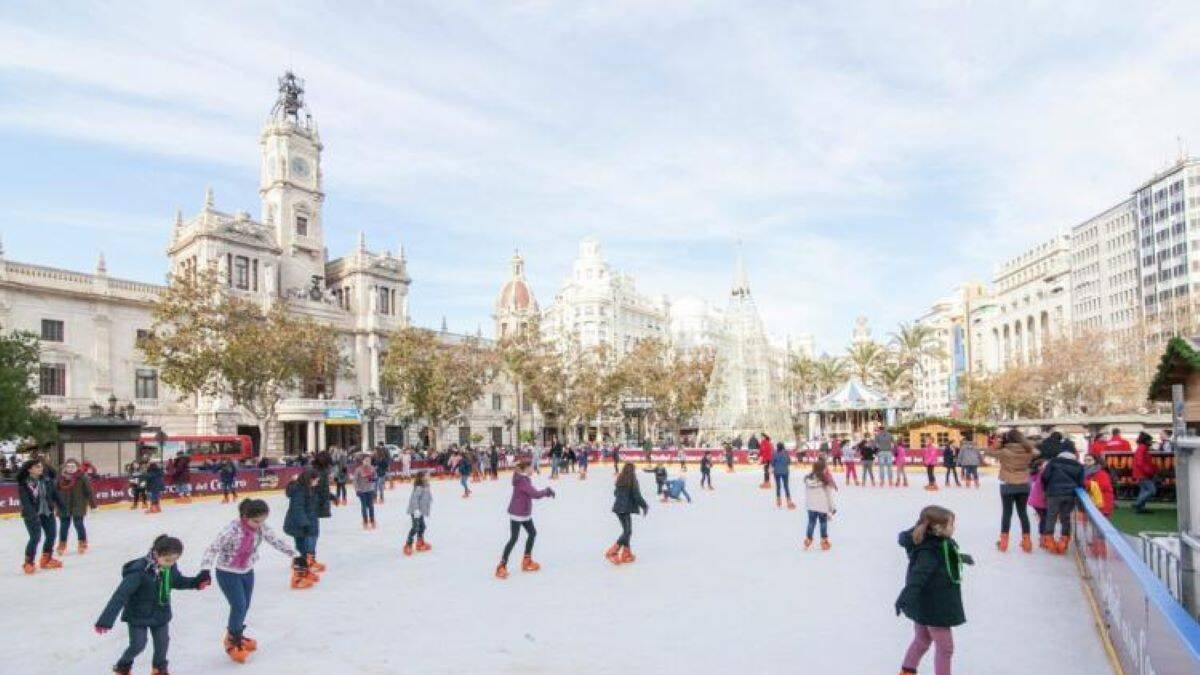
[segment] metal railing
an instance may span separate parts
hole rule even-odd
[[[1168,589],[1172,597],[1177,601],[1182,603],[1182,581],[1179,551],[1180,542],[1178,532],[1160,532],[1148,531],[1139,533],[1142,560],[1147,564],[1155,575]]]

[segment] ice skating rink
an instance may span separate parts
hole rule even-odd
[[[665,673],[691,675],[816,673],[854,675],[896,673],[912,626],[893,612],[904,573],[906,559],[894,539],[932,501],[958,513],[958,541],[978,562],[963,575],[967,625],[956,629],[955,672],[977,675],[1110,673],[1071,558],[994,550],[1000,508],[994,476],[986,476],[981,490],[949,489],[931,496],[916,484],[907,489],[841,488],[839,513],[831,523],[832,552],[803,551],[803,495],[796,489],[797,511],[776,510],[772,492],[757,489],[758,472],[714,473],[715,492],[700,491],[695,467],[687,473],[693,505],[652,503],[648,518],[634,517],[634,564],[615,568],[601,556],[620,531],[611,510],[612,465],[594,465],[589,480],[535,478],[535,486],[552,484],[559,497],[535,503],[539,573],[520,573],[518,548],[505,582],[491,576],[508,530],[509,477],[477,485],[474,498],[461,500],[457,483],[436,482],[428,535],[434,551],[405,558],[401,553],[409,485],[397,485],[379,510],[377,531],[361,531],[356,498],[323,523],[318,557],[330,567],[314,590],[289,590],[289,561],[265,545],[261,550],[247,632],[261,645],[245,666],[231,662],[220,647],[228,607],[218,589],[174,592],[170,656],[172,674],[222,673],[593,674]],[[203,550],[236,509],[211,501],[182,506],[167,501],[160,516],[106,509],[87,520],[92,547],[86,556],[67,553],[64,569],[24,576],[19,569],[26,535],[21,519],[0,520],[0,595],[4,600],[3,635],[7,645],[0,672],[16,675],[107,673],[127,642],[123,623],[106,636],[95,635],[92,625],[118,581],[121,563],[145,553],[153,536],[165,532],[181,537],[187,547],[179,567],[194,575]],[[280,530],[286,503],[281,494],[270,497],[272,526]],[[653,477],[640,473],[643,494],[653,498]],[[150,672],[148,648],[133,672]],[[933,672],[930,655],[921,672]]]

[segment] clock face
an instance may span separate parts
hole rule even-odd
[[[304,178],[309,175],[309,166],[307,161],[300,157],[293,157],[290,162],[290,168],[292,173],[297,177]]]

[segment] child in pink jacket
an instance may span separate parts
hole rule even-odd
[[[927,438],[924,446],[922,449],[922,455],[923,463],[927,471],[928,483],[925,489],[928,491],[937,491],[938,489],[935,474],[936,467],[942,454],[931,438]]]
[[[906,469],[907,465],[907,457],[908,449],[903,441],[896,444],[894,451],[894,455],[895,467],[897,472],[896,487],[907,487],[908,485]]]
[[[1030,494],[1028,500],[1028,505],[1034,509],[1038,517],[1038,530],[1039,534],[1044,534],[1043,525],[1047,511],[1046,498],[1041,478],[1045,465],[1045,461],[1037,460],[1031,465],[1030,476]],[[1043,543],[1045,542],[1039,536],[1039,541]]]

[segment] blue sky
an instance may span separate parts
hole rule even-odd
[[[715,2],[313,3],[294,0],[276,3],[28,3],[0,14],[0,234],[9,259],[89,270],[102,249],[111,275],[159,282],[175,208],[194,213],[211,184],[221,209],[257,211],[258,132],[272,104],[276,77],[289,66],[307,79],[308,101],[325,141],[326,240],[333,256],[350,251],[361,229],[373,249],[405,247],[410,261],[412,312],[416,323],[489,332],[491,305],[514,247],[522,249],[538,301],[549,304],[585,235],[598,236],[612,265],[637,276],[643,292],[725,301],[735,241],[744,240],[753,291],[774,334],[812,332],[823,350],[836,351],[848,340],[855,315],[869,315],[878,336],[919,314],[963,279],[989,279],[994,264],[1110,206],[1177,154],[1177,137],[1200,150],[1199,9],[1192,3],[881,3]]]

